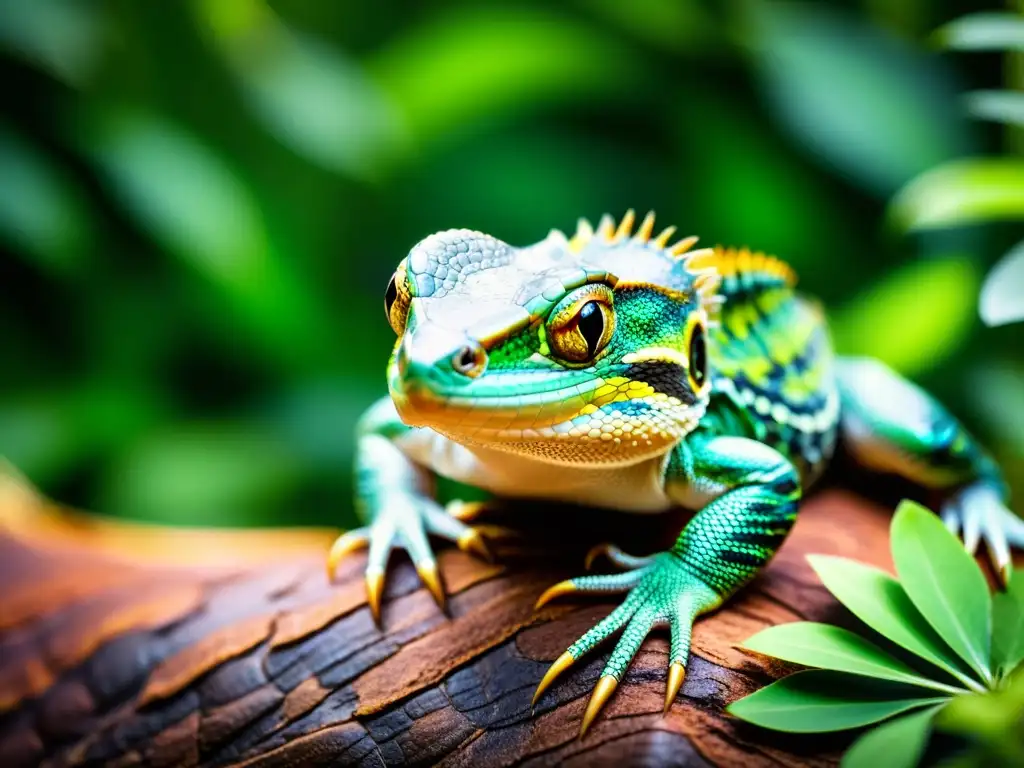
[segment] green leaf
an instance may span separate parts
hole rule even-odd
[[[987,397],[974,399],[970,406],[987,435],[991,435],[991,448],[998,448],[1007,456],[1024,456],[1024,365],[1013,365],[1010,361],[998,362],[980,362],[968,373],[967,382],[971,391],[986,392]]]
[[[800,144],[829,165],[876,194],[887,196],[911,178],[937,164],[969,151],[965,117],[955,107],[955,92],[939,66],[914,48],[850,15],[820,3],[751,2],[753,26],[746,41],[755,55],[755,72],[776,118]]]
[[[810,564],[829,591],[856,616],[867,625],[901,647],[941,668],[958,679],[964,680],[965,674],[954,653],[922,616],[897,580],[881,570],[841,557],[818,555],[808,556]]]
[[[875,728],[859,738],[844,755],[839,768],[877,768],[882,765],[888,768],[914,768],[920,759],[931,731],[932,721],[940,706],[936,706],[901,716]]]
[[[110,190],[148,234],[223,294],[254,339],[291,363],[326,346],[329,324],[314,292],[297,269],[299,259],[285,257],[272,245],[266,224],[266,218],[251,189],[218,152],[183,129],[153,114],[129,110],[105,110],[90,124],[84,140],[89,153],[97,163]]]
[[[688,160],[688,172],[701,179],[700,192],[684,200],[677,222],[684,228],[698,222],[701,231],[727,233],[729,241],[755,243],[769,253],[787,253],[802,278],[813,281],[812,274],[818,269],[832,270],[849,268],[842,259],[848,252],[839,247],[832,250],[827,267],[813,257],[819,242],[832,239],[854,239],[853,233],[842,235],[847,225],[843,199],[835,194],[827,179],[802,162],[795,162],[783,138],[765,130],[755,106],[729,99],[726,94],[710,92],[699,87],[681,100],[673,121],[679,154],[685,156],[691,147],[701,147]],[[701,120],[686,119],[692,103],[701,103]],[[816,216],[808,218],[800,212],[813,208]]]
[[[982,51],[1024,50],[1024,17],[1010,12],[985,12],[968,15],[955,20],[939,28],[934,34],[934,39],[937,44],[953,50]]]
[[[571,18],[539,8],[528,9],[491,4],[478,7],[453,8],[407,28],[411,31],[397,36],[368,62],[369,71],[405,117],[414,138],[427,143],[508,114],[520,119],[530,107],[542,104],[623,99],[644,77],[638,70],[636,60],[619,41]]]
[[[990,663],[991,597],[981,570],[956,537],[948,531],[936,515],[916,503],[905,500],[898,507],[891,524],[892,555],[900,581],[913,603],[951,648],[987,682],[991,680]]]
[[[836,349],[846,355],[869,355],[879,359],[905,375],[918,374],[938,366],[958,349],[967,337],[975,320],[975,295],[980,280],[974,264],[966,258],[948,257],[915,261],[892,272],[852,301],[831,314],[831,323]],[[900,333],[879,334],[880,327],[900,328]],[[942,306],[943,312],[933,311],[936,306]]]
[[[769,627],[745,641],[740,647],[803,665],[926,687],[942,686],[922,676],[869,641],[843,628],[814,622],[796,622]]]
[[[873,688],[852,676],[822,671],[806,671],[790,675],[728,706],[726,711],[734,716],[763,727],[794,733],[828,732],[855,728],[871,724],[903,712],[947,701],[942,697],[912,697],[905,694],[896,696],[885,687]]]
[[[995,221],[1024,219],[1024,159],[1010,157],[973,158],[950,161],[929,170],[915,178],[899,191],[890,204],[889,219],[898,227],[905,230],[925,230]]]
[[[86,262],[86,254],[92,235],[89,213],[84,196],[76,184],[54,163],[17,135],[0,126],[0,175],[6,188],[17,192],[0,195],[0,237],[14,244],[18,252],[46,271],[64,275],[80,271]]]
[[[985,90],[968,93],[964,98],[967,110],[973,117],[1020,126],[1024,126],[1024,93],[1002,90]]]
[[[1012,248],[991,270],[984,280],[979,300],[979,312],[983,321],[989,326],[999,326],[1024,320],[1024,240]]]
[[[270,133],[299,154],[324,167],[360,178],[374,178],[400,149],[402,132],[399,117],[392,105],[356,63],[346,59],[338,49],[287,29],[261,0],[238,0],[228,5],[217,0],[195,0],[194,7],[214,47],[219,51],[243,90],[251,108]]]
[[[114,192],[121,197],[125,205],[159,241],[217,284],[239,290],[260,273],[267,251],[267,233],[255,199],[236,174],[213,149],[183,130],[153,115],[117,111],[103,116],[91,148]]]
[[[1006,675],[1024,661],[1024,572],[1014,569],[1006,590],[998,592],[994,595],[992,603],[992,669],[994,675]]]
[[[11,51],[72,86],[81,86],[91,77],[102,57],[106,33],[105,14],[101,6],[89,3],[71,2],[67,0],[33,0],[27,3],[0,2],[0,46]]]

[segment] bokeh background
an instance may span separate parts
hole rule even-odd
[[[985,276],[1022,236],[1021,102],[1005,101],[1024,81],[1022,55],[935,29],[972,10],[1020,13],[1020,8],[957,0],[871,0],[797,3],[675,0],[457,1],[190,0],[179,2],[0,0],[0,454],[52,497],[107,514],[180,524],[350,524],[353,424],[366,406],[385,393],[383,370],[393,339],[383,313],[383,291],[396,262],[426,233],[454,226],[482,229],[517,245],[537,241],[552,227],[571,229],[577,217],[649,209],[708,243],[748,244],[787,257],[801,274],[801,287],[825,301],[840,351],[876,354],[938,395],[992,447],[1024,499],[1024,325],[986,326],[978,312]],[[1007,278],[989,292],[1006,303]]]

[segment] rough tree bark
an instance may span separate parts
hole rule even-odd
[[[613,602],[564,600],[535,614],[531,606],[546,586],[580,571],[583,554],[592,543],[611,538],[638,551],[651,551],[670,540],[680,520],[600,514],[590,510],[525,508],[518,515],[527,537],[500,546],[498,564],[486,565],[448,548],[438,558],[451,597],[447,617],[438,610],[407,562],[398,562],[389,577],[381,632],[372,624],[361,582],[362,556],[353,556],[329,585],[323,566],[332,531],[221,532],[179,530],[104,522],[58,509],[12,480],[0,484],[0,765],[220,766],[367,765],[548,765],[834,765],[846,739],[779,735],[739,723],[722,712],[725,706],[787,670],[734,646],[770,624],[803,619],[847,622],[844,612],[820,585],[804,560],[809,552],[841,554],[888,568],[887,510],[843,492],[827,491],[806,502],[795,531],[765,574],[720,612],[698,623],[684,692],[667,716],[662,715],[668,638],[657,631],[646,643],[623,683],[586,738],[577,740],[580,719],[607,652],[594,654],[564,675],[530,716],[530,696],[550,661],[613,606]]]

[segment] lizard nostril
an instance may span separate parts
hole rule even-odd
[[[454,354],[452,358],[453,367],[460,373],[471,378],[477,377],[484,371],[487,361],[486,351],[478,344],[461,346]]]

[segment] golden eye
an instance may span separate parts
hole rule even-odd
[[[688,356],[688,370],[691,386],[694,392],[699,392],[703,387],[706,381],[708,372],[707,368],[708,364],[705,333],[702,325],[698,323],[694,327],[690,337]]]
[[[393,274],[387,286],[385,297],[385,310],[389,325],[391,322],[391,311],[398,296],[395,277]]]
[[[396,334],[401,335],[405,329],[410,300],[405,266],[403,261],[389,281],[385,293],[385,312],[389,323]]]
[[[558,312],[559,317],[549,325],[548,333],[550,346],[557,356],[570,362],[583,363],[593,360],[607,345],[613,336],[615,328],[615,313],[603,294],[593,292],[584,295],[590,300],[576,303],[576,311],[563,320],[566,313]],[[610,299],[610,291],[607,291],[607,299]]]

